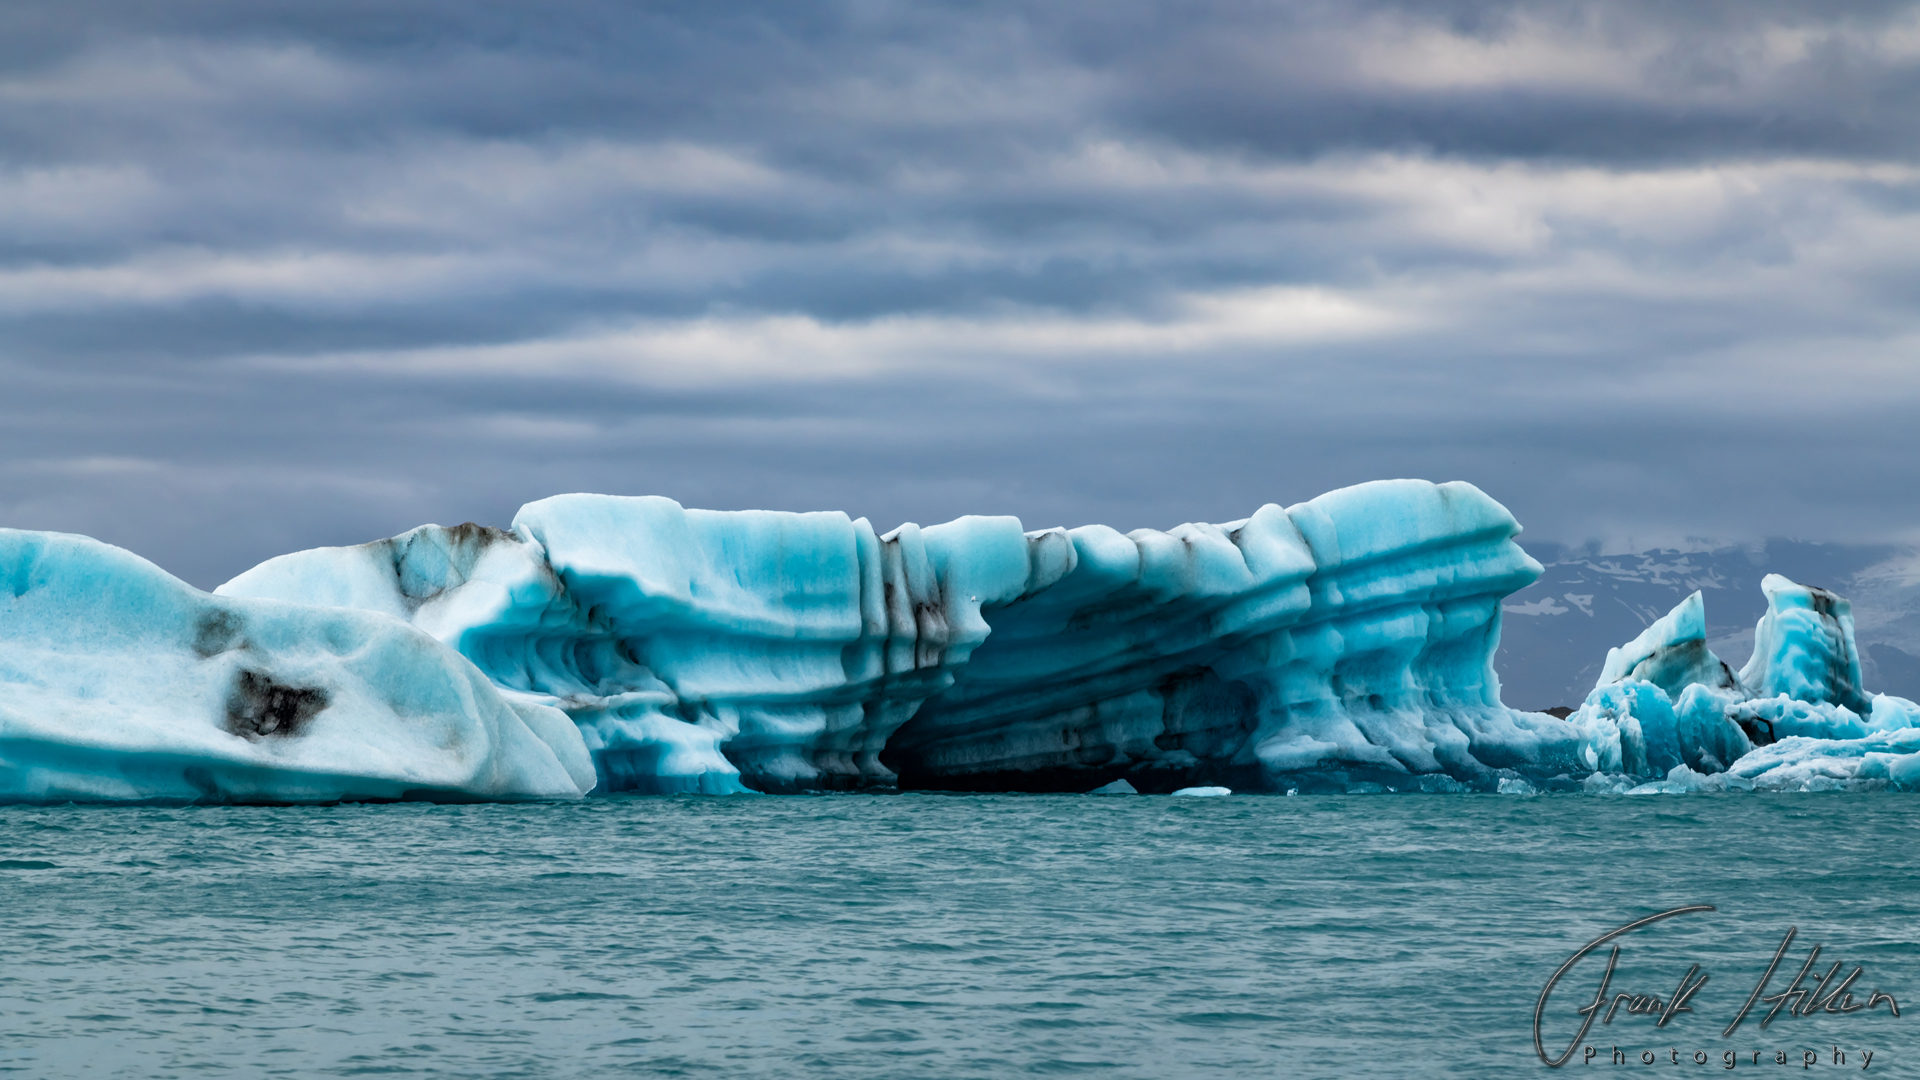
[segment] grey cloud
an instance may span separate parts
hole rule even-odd
[[[256,138],[289,131],[301,145],[376,145],[399,130],[436,129],[480,139],[524,139],[591,134],[750,142],[789,162],[848,177],[887,173],[903,159],[995,164],[1058,135],[1146,124],[1174,143],[1220,140],[1293,154],[1409,144],[1463,153],[1589,153],[1605,161],[1636,152],[1685,157],[1779,149],[1911,152],[1915,58],[1876,47],[1911,10],[1907,4],[1518,4],[1432,5],[1321,4],[839,5],[543,5],[537,14],[517,5],[233,5],[63,5],[64,19],[12,16],[15,77],[78,69],[129,92],[116,102],[77,92],[7,126],[73,150],[94,133],[156,142],[204,119],[245,125]],[[1496,44],[1519,32],[1543,42],[1570,42],[1614,60],[1625,84],[1598,88],[1550,71],[1488,86],[1404,86],[1353,65],[1370,42],[1442,32],[1463,43]],[[80,116],[96,121],[93,133],[59,122]],[[1786,54],[1771,39],[1801,38]]]
[[[328,376],[237,379],[183,366],[103,391],[82,378],[33,393],[50,420],[6,415],[8,472],[0,496],[13,524],[75,527],[133,547],[205,586],[283,549],[385,536],[425,520],[506,522],[520,502],[567,489],[669,494],[693,506],[845,509],[886,527],[904,520],[937,521],[969,512],[1018,514],[1032,526],[1105,521],[1123,528],[1240,517],[1264,501],[1290,502],[1379,475],[1469,477],[1503,498],[1539,538],[1595,527],[1650,542],[1752,531],[1861,537],[1885,533],[1888,492],[1909,488],[1912,466],[1881,451],[1920,397],[1911,379],[1878,408],[1711,412],[1691,399],[1646,401],[1553,383],[1527,363],[1453,359],[1421,372],[1384,357],[1348,354],[1278,369],[1252,360],[1218,370],[1197,390],[1159,367],[1084,372],[1042,393],[1008,394],[994,378],[908,374],[875,379],[677,390],[555,378],[342,380]],[[1457,381],[1505,392],[1451,394],[1447,411],[1427,407]]]
[[[895,4],[75,3],[0,10],[0,524],[85,530],[133,547],[205,586],[282,549],[383,536],[426,520],[504,522],[520,502],[565,489],[656,492],[707,506],[839,507],[891,523],[1010,511],[1036,525],[1224,519],[1380,475],[1471,479],[1511,505],[1537,536],[1886,538],[1915,529],[1904,427],[1920,389],[1902,365],[1916,333],[1920,9],[1911,4]],[[791,350],[791,362],[692,378],[617,336],[632,327],[651,335],[711,333],[714,350]],[[1303,335],[1258,307],[1275,287],[1322,292],[1382,326]],[[496,346],[529,350],[504,367],[481,355]]]

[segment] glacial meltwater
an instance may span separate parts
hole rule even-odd
[[[1568,973],[1542,1013],[1541,1044],[1577,1075],[1920,1075],[1920,854],[1911,795],[1826,793],[1789,795],[1011,796],[616,797],[515,805],[352,805],[308,808],[0,807],[0,1073],[29,1077],[349,1076],[536,1077],[680,1076],[983,1077],[1078,1074],[1139,1078],[1547,1075],[1534,1035],[1542,987],[1576,950],[1615,927],[1687,905],[1712,905],[1605,942]],[[1857,1006],[1879,991],[1896,1000],[1846,1012],[1762,1000],[1730,1037],[1722,1034],[1780,952],[1765,998],[1786,991],[1816,945],[1807,991],[1836,963]],[[1623,947],[1607,991],[1633,995],[1575,1039],[1616,943]]]

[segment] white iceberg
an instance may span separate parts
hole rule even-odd
[[[1822,739],[1795,735],[1761,748],[1736,762],[1728,774],[1751,782],[1756,789],[1781,791],[1870,790],[1891,786],[1906,788],[1920,787],[1920,727],[1872,733],[1858,739]]]
[[[13,800],[315,802],[348,800],[577,798],[593,786],[593,766],[577,728],[557,710],[507,701],[468,660],[402,621],[353,609],[214,596],[195,590],[132,554],[84,537],[0,529],[0,798]]]
[[[1741,685],[1730,668],[1707,648],[1704,603],[1701,592],[1695,591],[1666,615],[1657,620],[1631,642],[1609,651],[1597,687],[1633,679],[1660,687],[1671,698],[1677,698],[1685,686],[1698,685],[1735,692]]]

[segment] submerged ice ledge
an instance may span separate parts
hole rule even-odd
[[[1736,676],[1706,650],[1697,596],[1610,659],[1601,688],[1569,719],[1505,708],[1493,669],[1503,598],[1540,575],[1507,511],[1470,484],[1398,480],[1364,484],[1229,523],[1119,533],[1103,526],[1028,531],[1013,517],[976,517],[882,534],[845,514],[690,511],[665,498],[565,495],[526,505],[508,529],[425,526],[386,541],[282,555],[205,595],[130,554],[82,537],[0,530],[0,799],[298,801],[395,798],[555,798],[594,792],[775,792],[872,788],[1085,792],[1124,780],[1130,789],[1530,791],[1542,788],[1919,783],[1919,745],[1903,740],[1920,706],[1861,694],[1846,602],[1781,582],[1752,663]]]

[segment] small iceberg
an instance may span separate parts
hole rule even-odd
[[[1227,796],[1233,794],[1230,788],[1218,786],[1201,786],[1184,788],[1171,792],[1174,797],[1212,797]]]

